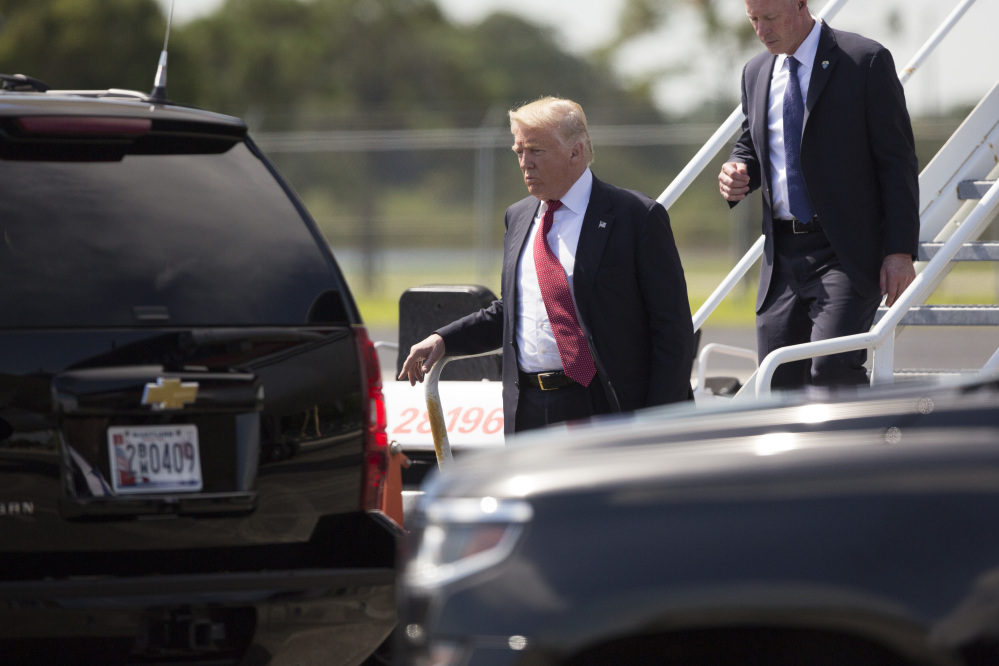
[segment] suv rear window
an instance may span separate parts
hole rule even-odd
[[[0,328],[133,326],[146,323],[162,325],[288,325],[314,321],[315,303],[326,302],[325,311],[343,313],[343,307],[329,308],[330,300],[343,304],[339,272],[270,169],[242,142],[219,154],[129,154],[119,161],[0,161],[0,180],[4,185],[0,203]]]

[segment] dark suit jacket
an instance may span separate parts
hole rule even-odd
[[[690,377],[694,350],[692,323],[684,274],[665,208],[657,202],[640,193],[618,188],[595,179],[584,218],[576,253],[573,288],[578,313],[602,382],[614,407],[625,410],[691,399]],[[506,431],[512,434],[519,394],[516,336],[517,263],[541,201],[530,196],[507,209],[501,298],[485,308],[438,330],[445,342],[446,353],[453,355],[480,353],[503,346],[503,395]]]
[[[919,226],[917,165],[913,136],[902,88],[890,52],[876,42],[855,34],[834,30],[823,23],[805,105],[809,112],[804,129],[801,150],[802,169],[811,201],[833,249],[857,292],[871,297],[880,294],[879,275],[884,256],[894,253],[917,254]],[[771,78],[777,56],[763,52],[745,66],[742,79],[743,131],[729,159],[747,164],[751,190],[763,186],[765,248],[756,307],[758,311],[765,299],[773,264],[773,250],[768,118],[767,109]]]

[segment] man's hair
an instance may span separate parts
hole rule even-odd
[[[509,112],[511,131],[515,131],[517,126],[533,129],[543,129],[554,130],[563,146],[568,148],[582,141],[584,148],[584,155],[587,165],[592,164],[594,157],[592,142],[588,132],[586,117],[581,106],[574,101],[553,97],[544,97]]]

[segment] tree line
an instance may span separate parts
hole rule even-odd
[[[626,109],[626,122],[658,122],[663,119],[642,87],[625,88],[602,59],[577,57],[562,50],[547,31],[510,14],[498,13],[474,26],[457,26],[446,19],[432,0],[227,0],[211,15],[172,27],[169,43],[168,93],[171,100],[249,118],[268,130],[340,128],[361,123],[377,127],[475,126],[497,105],[507,108],[548,93],[572,97],[597,114],[612,101],[615,109]],[[0,4],[0,72],[24,73],[61,89],[127,88],[144,91],[150,90],[165,35],[166,17],[155,0],[3,0]]]
[[[242,117],[254,132],[461,128],[488,126],[505,129],[505,110],[548,93],[573,98],[585,107],[591,125],[659,125],[677,121],[656,108],[651,97],[651,80],[624,82],[610,65],[617,50],[670,24],[682,9],[699,15],[707,45],[736,62],[760,47],[745,20],[735,30],[720,18],[720,0],[624,0],[615,38],[589,55],[566,53],[549,30],[509,13],[496,13],[474,25],[456,25],[447,19],[433,0],[227,0],[211,14],[173,27],[169,39],[168,97],[174,101]],[[476,151],[397,151],[271,155],[302,196],[334,246],[360,248],[371,258],[387,247],[472,247],[472,220],[482,216],[474,201]],[[124,88],[150,92],[168,21],[157,0],[0,0],[0,73],[30,75],[60,89]],[[695,146],[640,146],[612,149],[597,144],[595,173],[605,180],[657,196],[692,156]],[[717,193],[715,171],[700,178],[670,212],[680,249],[695,245],[728,256],[737,224]],[[490,244],[500,246],[503,207],[525,194],[515,162],[497,149]],[[737,102],[738,89],[731,96],[693,114],[697,122],[711,122],[726,116]],[[744,236],[756,238],[759,220],[746,219]]]

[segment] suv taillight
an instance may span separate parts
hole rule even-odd
[[[362,508],[367,511],[384,511],[386,503],[386,487],[389,469],[389,456],[385,402],[382,386],[380,365],[374,345],[369,338],[365,328],[359,326],[354,328],[361,364],[366,393],[366,421],[364,438],[364,474],[362,490]]]

